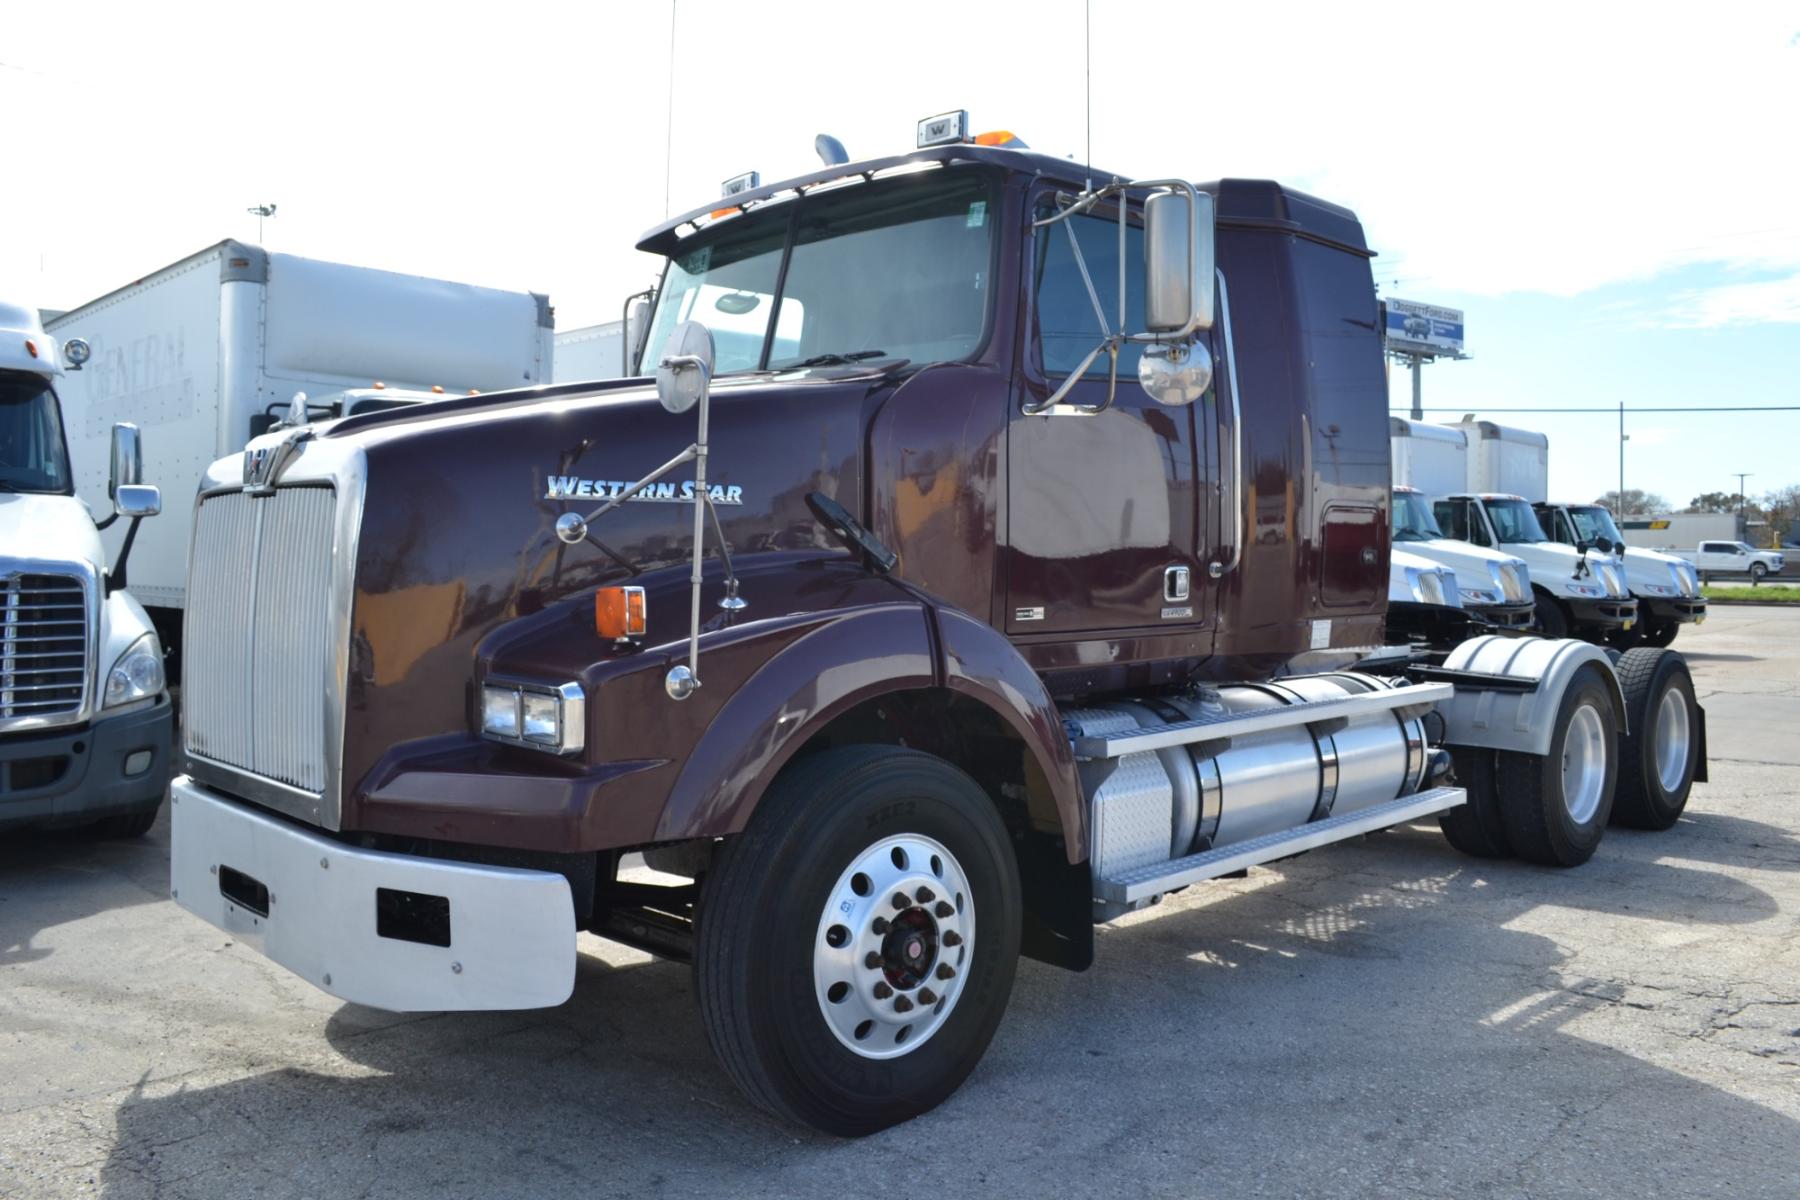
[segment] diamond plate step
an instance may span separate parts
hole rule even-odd
[[[1078,737],[1072,742],[1075,758],[1095,760],[1201,742],[1227,741],[1231,738],[1296,726],[1350,719],[1374,711],[1416,708],[1422,712],[1453,697],[1455,687],[1449,683],[1422,683],[1343,697],[1134,729],[1127,731]]]
[[[1458,806],[1467,800],[1464,788],[1444,787],[1418,792],[1375,806],[1175,860],[1136,868],[1096,882],[1096,900],[1129,903],[1186,885],[1217,877]]]

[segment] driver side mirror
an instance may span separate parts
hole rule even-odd
[[[1182,338],[1198,330],[1210,330],[1215,320],[1215,207],[1213,195],[1185,187],[1152,193],[1144,203],[1145,308],[1147,331]]]
[[[142,454],[139,428],[132,423],[121,422],[113,425],[112,432],[108,496],[117,502],[120,487],[140,484],[142,477]]]

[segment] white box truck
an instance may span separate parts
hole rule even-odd
[[[613,321],[557,333],[555,340],[555,356],[553,381],[558,383],[621,378],[624,353],[625,325],[624,321]]]
[[[1624,569],[1613,555],[1557,543],[1543,530],[1526,496],[1502,484],[1516,484],[1541,496],[1547,487],[1547,438],[1485,421],[1442,427],[1396,417],[1389,419],[1395,484],[1416,487],[1430,499],[1436,523],[1448,538],[1499,551],[1527,563],[1539,630],[1551,637],[1575,636],[1597,641],[1636,624],[1638,608],[1626,585]]]
[[[133,589],[148,609],[177,669],[195,488],[209,462],[236,451],[288,410],[295,393],[304,393],[315,420],[351,409],[445,392],[493,391],[550,381],[554,349],[553,313],[547,297],[301,258],[228,239],[50,320],[48,334],[84,340],[93,354],[85,369],[66,378],[62,397],[77,488],[94,509],[107,503],[110,428],[126,420],[144,429],[148,475],[164,488],[166,511],[160,520],[144,527],[134,557]],[[116,554],[123,532],[116,527],[107,534],[107,552]]]
[[[0,686],[0,830],[35,825],[75,827],[100,836],[138,836],[151,828],[168,787],[172,746],[172,709],[165,682],[162,648],[145,611],[126,589],[131,536],[110,557],[103,549],[94,516],[76,493],[57,392],[66,379],[55,340],[45,334],[35,308],[0,302],[0,643],[4,649]],[[128,532],[160,508],[158,488],[140,484],[136,429],[123,424],[112,436],[110,482],[100,489],[110,524],[121,521]],[[84,347],[72,345],[72,362],[78,366]]]

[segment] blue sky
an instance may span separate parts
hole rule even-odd
[[[1011,128],[1034,147],[1142,177],[1273,177],[1357,210],[1393,295],[1466,309],[1471,361],[1428,368],[1427,401],[1464,410],[1522,404],[1800,402],[1800,160],[1791,126],[1800,110],[1800,5],[1753,0],[1685,8],[1601,0],[1389,8],[1298,0],[1279,6],[1093,0],[1089,43],[1081,0],[970,0],[940,8],[819,0],[461,5],[294,0],[168,3],[62,0],[54,20],[18,23],[0,46],[0,111],[24,115],[15,185],[0,190],[0,288],[68,308],[223,238],[256,238],[251,203],[278,202],[267,246],[320,258],[550,294],[563,329],[614,319],[623,297],[653,281],[655,264],[632,248],[641,231],[716,196],[720,180],[754,168],[768,181],[814,169],[813,135],[830,131],[858,158],[909,149],[919,117],[967,107],[977,129]],[[1752,492],[1800,480],[1800,413],[1634,416],[1626,480],[1680,503],[1750,470]],[[1559,493],[1588,499],[1616,483],[1616,423],[1601,417],[1517,417],[1552,434],[1551,479]]]

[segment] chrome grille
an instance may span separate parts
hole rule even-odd
[[[331,578],[336,496],[328,487],[286,487],[260,498],[233,491],[204,498],[197,513],[189,580],[185,638],[185,744],[189,753],[316,794],[324,789],[327,777],[326,698],[332,691]]]
[[[54,719],[80,716],[83,708],[89,671],[88,652],[89,640],[87,592],[82,577],[58,574],[24,573],[0,576],[0,721],[27,718]]]
[[[1507,562],[1499,565],[1499,570],[1504,596],[1509,603],[1521,603],[1529,600],[1531,595],[1524,564],[1516,562]]]

